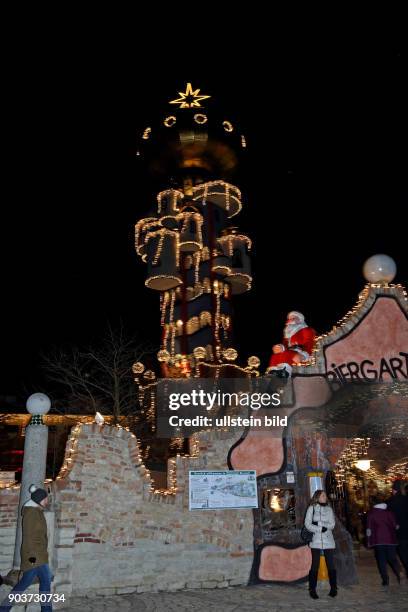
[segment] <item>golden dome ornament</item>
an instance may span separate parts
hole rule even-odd
[[[143,373],[145,369],[145,367],[142,362],[137,362],[133,364],[132,369],[132,370],[135,375],[139,375]]]
[[[260,364],[260,359],[256,356],[250,356],[247,361],[249,367],[254,368],[258,368]]]
[[[159,362],[169,362],[171,358],[171,356],[169,352],[167,350],[163,349],[164,350],[159,350],[157,354],[157,358]]]
[[[194,348],[193,352],[195,359],[200,360],[202,360],[206,358],[206,350],[204,347],[200,346]]]
[[[233,348],[226,348],[222,353],[223,356],[225,360],[230,361],[234,361],[236,360],[238,356],[238,352]]]
[[[148,380],[154,380],[156,377],[155,373],[151,370],[146,370],[144,373],[143,377]]]

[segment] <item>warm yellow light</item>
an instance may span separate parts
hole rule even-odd
[[[164,121],[164,125],[167,127],[172,127],[176,122],[176,117],[172,115],[171,115],[167,117],[166,118]]]
[[[145,370],[145,366],[140,362],[136,362],[132,367],[132,370],[134,374],[141,374]]]
[[[194,357],[198,360],[204,359],[206,356],[206,350],[204,347],[200,346],[196,347],[195,347],[193,351]]]
[[[278,495],[274,494],[271,496],[270,503],[270,508],[274,511],[280,511],[281,509],[279,501]]]
[[[360,460],[356,461],[355,466],[358,469],[362,471],[368,471],[370,468],[370,464],[372,460],[363,459],[365,460]]]
[[[238,352],[233,348],[227,348],[222,353],[224,358],[228,361],[232,361],[236,360],[238,356]]]
[[[193,90],[191,83],[187,83],[186,90],[185,92],[179,92],[180,98],[175,99],[169,102],[171,104],[179,104],[180,108],[184,108],[201,107],[200,101],[211,97],[208,95],[199,95],[200,89]]]
[[[194,120],[199,124],[203,124],[207,122],[208,119],[206,115],[202,114],[195,114],[194,116]]]
[[[259,367],[260,363],[260,359],[256,356],[250,356],[247,362],[249,367],[254,368],[255,368]]]

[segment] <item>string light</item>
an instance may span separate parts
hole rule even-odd
[[[194,258],[195,274],[195,284],[196,286],[199,282],[199,272],[200,260],[201,256],[200,252],[198,252],[194,254]]]
[[[169,326],[165,324],[164,329],[163,337],[163,341],[162,345],[165,350],[167,347],[168,338],[169,334]]]
[[[231,258],[233,257],[234,247],[237,246],[233,243],[245,243],[249,252],[252,246],[252,241],[248,236],[241,234],[237,234],[231,233],[221,237],[217,239],[223,249],[225,254],[226,254]],[[224,245],[226,245],[226,249]]]
[[[164,125],[167,127],[171,127],[175,125],[176,121],[176,117],[172,115],[171,115],[167,117],[166,118],[164,121]]]
[[[336,463],[335,472],[337,481],[341,484],[344,484],[347,474],[360,458],[367,455],[368,449],[370,445],[370,438],[355,438],[348,443],[339,457]]]
[[[233,130],[233,125],[228,121],[223,121],[223,126],[225,131],[228,132],[232,132]]]
[[[150,288],[153,282],[160,279],[165,279],[172,280],[178,283],[179,284],[182,282],[180,278],[176,276],[172,275],[164,274],[158,274],[160,275],[155,275],[150,277],[145,281],[145,285]]]
[[[195,285],[182,289],[183,280],[170,268],[170,274],[158,274],[147,279],[145,285],[160,289],[160,320],[163,332],[161,348],[157,355],[159,361],[174,364],[186,375],[190,375],[192,365],[196,364],[195,375],[200,375],[200,367],[213,367],[215,358],[218,362],[214,373],[216,378],[225,372],[221,359],[232,361],[237,359],[238,353],[233,347],[223,349],[220,334],[224,341],[231,326],[230,315],[221,312],[222,308],[221,299],[228,299],[231,293],[230,280],[250,287],[251,277],[243,272],[234,272],[230,267],[226,267],[227,278],[226,282],[208,277],[200,278],[200,270],[209,270],[200,264],[211,260],[212,273],[218,268],[212,264],[212,259],[220,255],[219,250],[213,248],[211,255],[209,246],[203,244],[202,230],[204,219],[198,210],[182,210],[182,202],[185,195],[191,196],[193,201],[202,206],[207,204],[208,198],[216,206],[224,209],[230,219],[242,209],[240,190],[235,186],[222,180],[215,180],[195,185],[191,184],[182,192],[173,188],[162,191],[157,195],[157,208],[160,219],[152,217],[142,220],[136,225],[136,252],[147,261],[147,246],[152,265],[158,265],[164,250],[166,256],[175,254],[177,273],[180,268],[180,251],[197,249],[193,255],[183,256],[183,264],[185,270],[193,269],[193,281],[188,274],[188,282]],[[208,345],[189,355],[175,355],[177,336],[193,334],[206,325],[214,327],[214,346]],[[214,312],[202,311],[184,320],[184,316],[176,322],[174,318],[176,299],[190,301],[206,293],[213,294],[215,298]],[[149,401],[148,417],[152,420],[155,406],[156,380],[149,381],[150,371],[146,371],[143,383],[139,385],[140,397]],[[234,256],[234,246],[244,247],[249,251],[252,245],[251,240],[242,234],[231,233],[221,239],[220,246],[224,253],[223,241],[230,257]],[[232,367],[247,376],[257,376],[256,365],[243,367],[228,363],[225,367]],[[193,117],[197,123],[205,123],[208,116],[198,113]],[[174,125],[175,116],[166,117],[167,127]],[[234,126],[229,122],[224,122],[224,128],[231,132]],[[168,252],[167,240],[171,241],[173,251]],[[150,241],[155,240],[152,258]],[[173,490],[169,474],[169,491]],[[173,281],[178,287],[171,286]],[[175,439],[174,444],[180,443]]]
[[[163,292],[165,293],[160,293],[160,298],[161,322],[161,326],[163,327],[165,323],[166,312],[168,300],[168,292]]]
[[[161,220],[154,217],[149,217],[140,220],[136,223],[135,228],[135,246],[137,254],[141,256],[143,254],[143,250],[145,246],[144,237],[145,239],[144,233],[148,231],[152,227],[161,225]],[[143,233],[143,240],[140,238]]]
[[[313,366],[318,365],[318,359],[323,353],[323,347],[334,339],[349,331],[356,323],[355,317],[359,317],[373,305],[378,295],[383,296],[384,292],[395,297],[404,310],[407,307],[408,295],[403,285],[399,284],[393,284],[385,285],[368,283],[361,292],[358,297],[357,303],[335,324],[329,332],[319,335],[316,339],[312,354],[310,359],[299,364],[294,364],[294,367],[301,368],[307,366]]]
[[[204,124],[208,121],[208,117],[206,115],[198,113],[194,115],[194,119],[196,123],[200,124]]]
[[[182,319],[180,319],[175,322],[176,332],[177,335],[183,335],[183,327],[185,327],[185,332],[190,335],[205,327],[212,325],[212,314],[208,311],[202,311],[199,316],[193,316],[184,323]],[[228,330],[231,324],[229,315],[220,314],[218,318],[219,325],[221,325],[224,330]],[[163,328],[169,331],[173,325],[169,323],[164,323]]]
[[[179,209],[177,205],[178,201],[184,199],[184,194],[182,191],[174,189],[167,189],[162,191],[157,194],[158,214],[162,214],[162,202],[164,198],[170,197],[172,204],[172,210],[175,212],[179,212]]]
[[[186,326],[186,332],[189,336],[190,335],[194,333],[200,329],[200,324],[198,316],[194,316],[187,321]]]
[[[158,261],[160,257],[163,246],[165,236],[164,232],[160,231],[159,234],[159,240],[156,252],[152,260],[152,265],[157,265]],[[158,234],[155,232],[147,236],[146,243],[148,242],[149,238],[152,238],[154,234]]]
[[[242,279],[246,280],[246,290],[250,290],[252,283],[252,278],[249,274],[245,273],[235,272],[233,272],[227,276],[228,279],[238,279],[242,278]]]
[[[230,209],[230,186],[227,182],[225,185],[226,207],[226,210],[229,211]]]
[[[193,201],[203,201],[207,202],[207,199],[213,196],[223,196],[215,198],[216,203],[221,203],[224,199],[226,211],[232,211],[228,216],[229,219],[240,212],[242,208],[241,195],[239,188],[222,180],[217,180],[213,181],[209,181],[203,184],[197,185],[193,187]],[[235,204],[233,209],[230,204]]]
[[[155,238],[159,238],[158,246],[152,261],[153,265],[157,265],[157,263],[161,255],[164,242],[165,238],[168,237],[173,241],[175,241],[176,259],[176,268],[179,268],[179,250],[180,246],[179,241],[179,234],[175,231],[163,227],[159,229],[151,232],[146,233],[145,244],[146,248],[149,241]]]
[[[387,469],[387,476],[389,481],[391,482],[397,479],[404,479],[402,480],[408,479],[408,459],[401,462],[396,463]]]
[[[217,346],[220,344],[219,330],[220,322],[220,294],[218,290],[218,282],[216,279],[213,284],[214,286],[214,291],[216,299],[215,325],[214,331],[214,335]],[[217,359],[219,357],[218,353],[217,355]]]
[[[183,224],[181,230],[181,237],[179,243],[178,248],[182,250],[186,248],[186,245],[192,251],[191,247],[197,247],[197,249],[201,249],[203,245],[202,232],[203,217],[197,212],[191,212],[190,211],[181,213],[177,216],[177,220],[182,220]],[[196,228],[197,240],[192,240],[188,238],[193,233],[187,230],[189,223],[190,225],[191,220],[195,220]]]
[[[175,296],[175,292],[173,291],[171,292],[170,313],[169,321],[171,328],[171,356],[174,356],[175,352],[175,331],[174,316]]]

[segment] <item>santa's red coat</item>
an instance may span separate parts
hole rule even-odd
[[[294,334],[289,338],[284,338],[282,344],[287,348],[284,351],[271,355],[269,367],[272,367],[284,363],[291,365],[295,363],[294,358],[299,355],[299,352],[291,349],[290,347],[296,347],[305,352],[310,356],[312,352],[316,335],[315,330],[310,327],[304,327]],[[302,360],[307,360],[304,356]]]

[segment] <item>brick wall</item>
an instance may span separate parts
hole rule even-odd
[[[5,574],[11,569],[13,560],[16,527],[19,495],[19,487],[12,487],[10,488],[0,489],[0,574]]]
[[[189,512],[188,507],[188,470],[193,469],[228,469],[226,461],[228,450],[239,436],[220,432],[202,433],[192,442],[192,451],[196,457],[178,457],[168,462],[168,490],[154,491],[148,471],[142,463],[136,438],[125,429],[111,426],[83,425],[74,428],[68,442],[64,465],[53,486],[56,528],[54,554],[56,574],[56,590],[69,594],[73,590],[75,594],[165,590],[180,589],[186,587],[222,587],[231,584],[245,584],[249,577],[253,554],[253,522],[251,510],[224,510]]]

